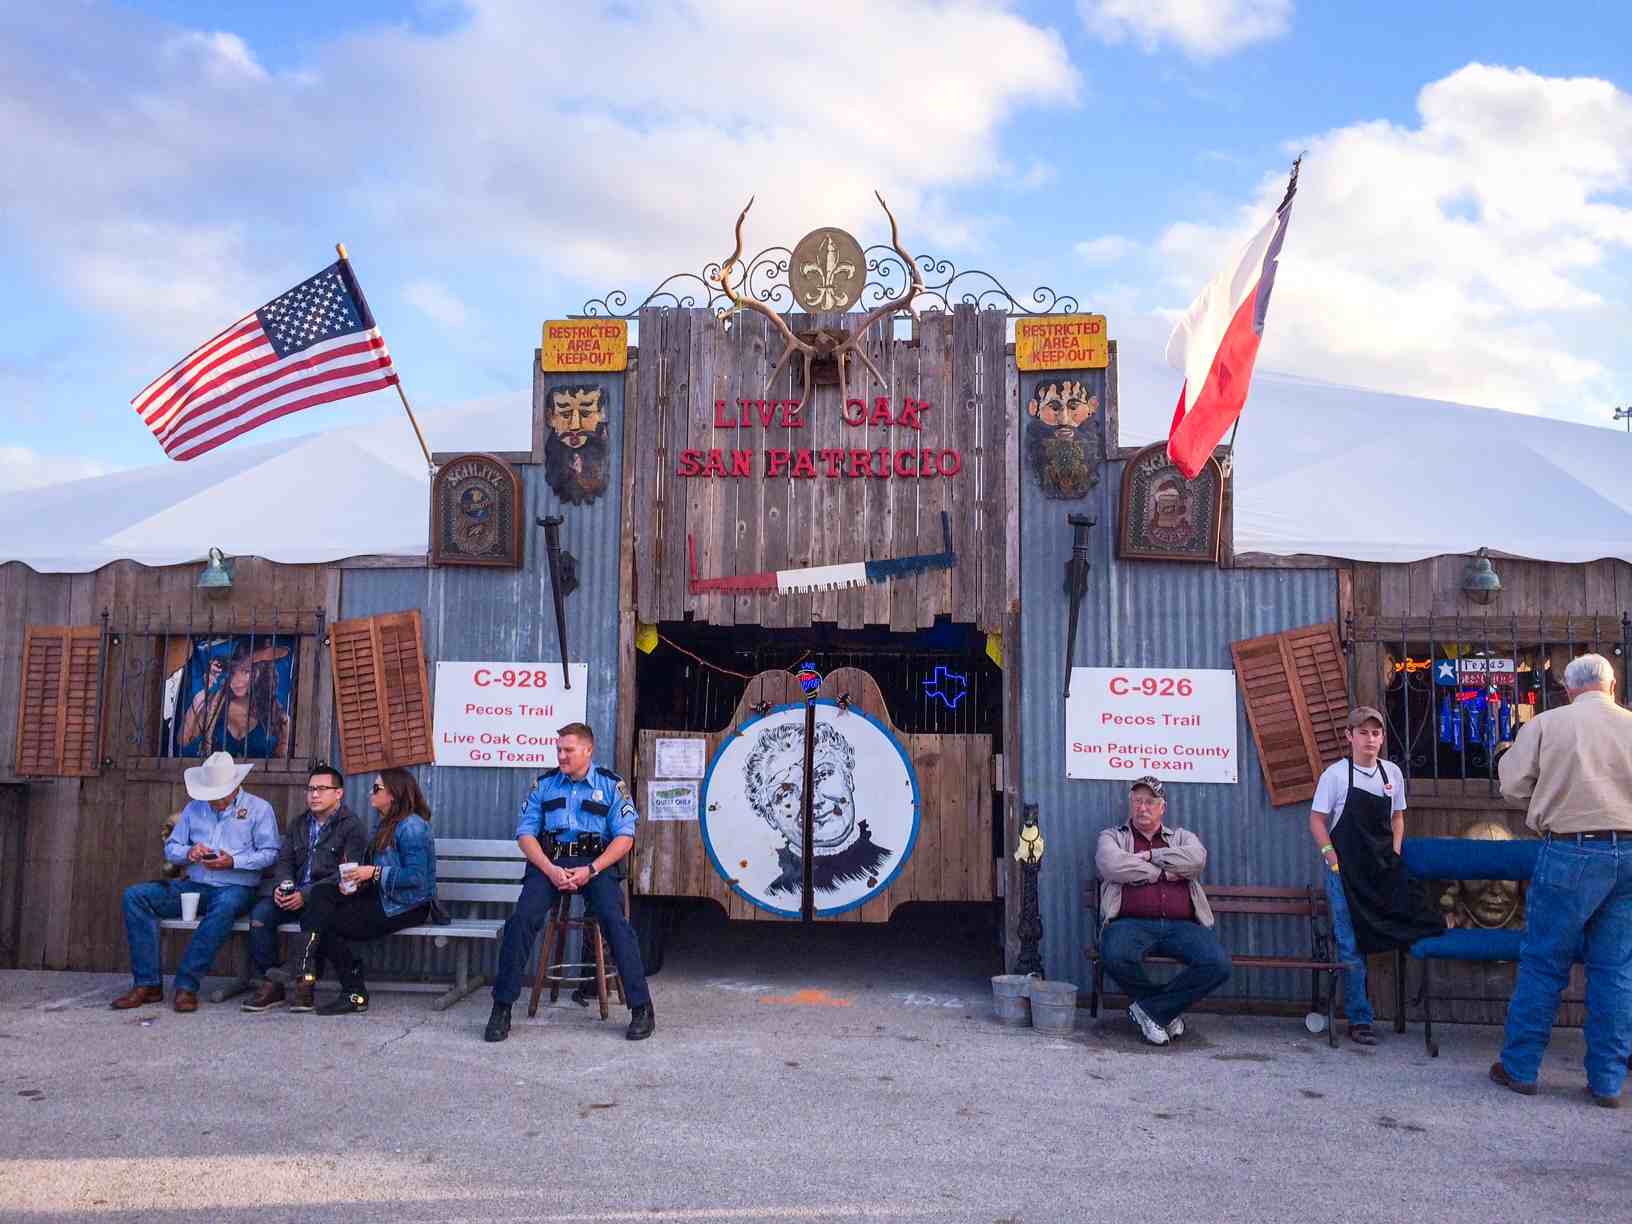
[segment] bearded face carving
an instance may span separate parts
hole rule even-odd
[[[1097,432],[1089,426],[1101,406],[1097,397],[1089,395],[1083,383],[1070,380],[1038,382],[1027,406],[1026,443],[1029,463],[1044,495],[1055,500],[1074,500],[1085,496],[1097,482],[1101,456]]]
[[[546,483],[564,503],[587,506],[605,493],[610,478],[609,425],[605,389],[597,384],[554,387],[548,391],[548,434],[545,440],[544,461]]]

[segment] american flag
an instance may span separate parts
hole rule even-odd
[[[190,460],[252,429],[303,409],[384,388],[398,382],[391,358],[348,263],[343,258],[252,313],[246,315],[182,359],[133,398],[132,405],[172,460]]]

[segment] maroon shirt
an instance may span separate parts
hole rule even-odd
[[[1121,906],[1118,916],[1179,921],[1196,921],[1188,880],[1178,879],[1173,881],[1161,880],[1147,884],[1124,884],[1122,890]],[[1167,847],[1168,842],[1165,830],[1159,828],[1154,839],[1147,839],[1130,825],[1136,853]]]

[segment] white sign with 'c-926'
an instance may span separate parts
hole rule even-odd
[[[1169,782],[1235,783],[1238,779],[1236,677],[1230,669],[1073,668],[1065,718],[1067,778],[1129,781],[1150,774]]]

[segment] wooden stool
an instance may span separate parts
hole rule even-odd
[[[605,941],[598,921],[588,910],[587,901],[582,912],[576,916],[572,912],[573,893],[562,893],[547,919],[538,958],[538,967],[528,1007],[528,1017],[536,1016],[542,991],[548,983],[551,1004],[557,1002],[562,984],[582,985],[592,981],[596,984],[601,1020],[609,1019],[609,991],[614,992],[620,1005],[626,1005],[621,979],[615,965],[608,970]],[[573,930],[582,932],[582,951],[593,949],[593,960],[570,962],[564,960],[567,934]]]

